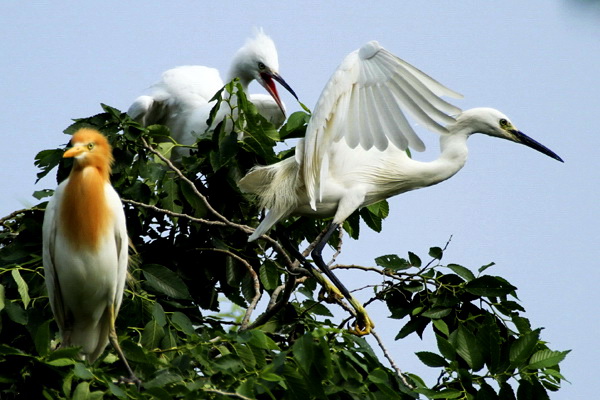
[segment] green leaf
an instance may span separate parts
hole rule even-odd
[[[63,157],[64,151],[63,149],[53,149],[51,150],[45,150],[41,151],[36,155],[34,165],[39,168],[42,170],[37,174],[36,184],[44,177],[53,169],[58,166]]]
[[[180,312],[174,312],[170,319],[175,328],[180,331],[190,336],[195,336],[196,332],[191,321],[188,316]]]
[[[421,315],[432,319],[439,319],[444,317],[448,315],[452,312],[452,308],[436,307],[423,312]]]
[[[162,327],[165,326],[166,322],[166,316],[163,308],[158,302],[154,302],[152,306],[152,314],[154,319],[158,325]]]
[[[374,231],[379,233],[382,229],[382,218],[375,214],[376,213],[371,212],[369,208],[366,207],[359,210],[359,214],[368,227]]]
[[[27,308],[31,299],[29,295],[29,289],[27,284],[22,277],[19,270],[15,268],[11,270],[11,274],[14,280],[17,285],[20,296],[23,303],[24,309],[28,309]]]
[[[452,271],[467,281],[471,281],[475,279],[475,277],[473,273],[468,269],[462,266],[455,264],[449,264],[448,263],[447,268],[451,269]]]
[[[293,354],[299,365],[303,369],[306,374],[309,374],[314,363],[315,357],[315,344],[311,334],[307,333],[300,337],[294,344],[292,348]]]
[[[21,305],[17,303],[9,301],[5,303],[5,309],[7,313],[11,320],[19,324],[24,325],[28,324],[28,315]]]
[[[158,292],[175,299],[191,299],[188,289],[182,279],[166,267],[156,264],[148,264],[143,266],[143,274],[146,279],[146,283]]]
[[[449,365],[447,361],[441,356],[435,353],[424,351],[420,352],[416,352],[417,357],[426,365],[433,368],[444,367]]]
[[[451,342],[440,336],[440,335],[436,334],[436,338],[438,349],[439,349],[441,354],[447,359],[453,361],[456,359],[456,351],[454,347]]]
[[[478,271],[481,273],[485,271],[487,269],[495,265],[495,264],[496,263],[492,262],[479,268]]]
[[[465,290],[470,293],[479,296],[492,297],[506,295],[517,289],[500,277],[485,275],[472,280],[465,285]]]
[[[60,358],[58,359],[57,359],[46,362],[46,364],[58,367],[61,367],[69,365],[74,365],[78,362],[74,360],[69,358]]]
[[[443,250],[439,247],[431,247],[429,251],[429,255],[433,258],[439,260],[441,260],[443,256]]]
[[[161,207],[174,212],[180,213],[182,210],[182,206],[181,202],[179,198],[179,186],[177,180],[173,179],[171,175],[167,175],[162,183],[162,193],[165,195],[161,198],[160,203]]]
[[[370,212],[379,217],[383,219],[387,217],[389,214],[389,204],[386,200],[382,200],[378,202],[370,205],[366,207]]]
[[[261,266],[259,272],[260,281],[266,290],[272,290],[276,288],[280,283],[280,273],[277,267],[274,263],[267,259]]]
[[[512,387],[509,383],[505,382],[503,382],[500,386],[500,390],[498,393],[500,399],[505,400],[516,400],[516,399],[513,388]]]
[[[76,363],[73,371],[74,371],[75,376],[76,376],[81,379],[88,380],[93,378],[93,374],[92,373],[83,363],[79,362],[77,363]]]
[[[144,387],[145,389],[166,387],[170,384],[177,382],[181,382],[183,380],[182,376],[173,372],[166,370],[162,370],[157,373],[155,378],[147,382],[144,382]]]
[[[421,266],[422,262],[420,258],[415,254],[411,252],[408,253],[409,257],[409,261],[411,265],[418,268]]]
[[[426,396],[432,399],[451,399],[458,398],[463,396],[463,392],[455,389],[445,389],[431,395]]]
[[[547,349],[538,351],[532,355],[527,366],[528,369],[540,369],[553,367],[559,364],[566,356],[571,350],[563,351],[554,351]]]
[[[447,324],[441,319],[434,319],[432,322],[435,327],[436,328],[445,335],[448,336],[449,336],[449,329]]]
[[[202,199],[195,193],[193,189],[188,182],[181,181],[179,186],[183,195],[185,199],[190,205],[193,210],[194,217],[198,218],[202,218],[206,215],[207,211],[206,205]]]
[[[407,269],[411,267],[407,260],[400,258],[398,255],[392,254],[386,255],[375,258],[375,263],[383,268],[387,268],[393,270],[403,270]]]
[[[255,369],[256,365],[256,358],[252,350],[249,345],[238,343],[233,344],[235,352],[247,368],[251,370]]]
[[[89,400],[90,396],[89,386],[89,382],[83,382],[79,383],[75,390],[74,390],[72,399],[75,400]]]
[[[469,367],[475,371],[479,371],[484,365],[484,358],[477,339],[473,333],[463,326],[461,325],[457,328],[456,335],[453,336],[452,343],[458,355],[465,360]]]
[[[34,342],[37,353],[42,356],[46,356],[50,351],[49,347],[50,339],[50,328],[49,330],[50,321],[46,321],[36,327],[32,327],[32,329],[35,329]]]
[[[527,361],[532,354],[539,340],[539,336],[541,329],[537,329],[522,336],[513,343],[510,348],[509,357],[512,366],[518,367]]]
[[[159,343],[164,336],[164,329],[157,323],[156,319],[152,319],[151,321],[146,324],[143,331],[141,340],[142,346],[146,349],[151,350],[159,347]]]

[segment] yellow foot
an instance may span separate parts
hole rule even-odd
[[[349,332],[358,336],[364,336],[370,334],[371,330],[374,328],[374,324],[364,309],[363,308],[362,312],[359,311],[354,325],[350,329],[349,327]]]

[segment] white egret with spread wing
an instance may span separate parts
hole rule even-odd
[[[476,108],[465,112],[441,99],[443,95],[457,98],[461,96],[389,52],[373,41],[348,55],[326,85],[316,105],[308,125],[305,138],[297,144],[295,156],[273,165],[254,167],[239,183],[241,190],[258,195],[261,206],[269,210],[267,215],[250,237],[250,241],[257,239],[281,219],[291,215],[306,215],[320,218],[333,217],[331,224],[312,252],[313,260],[349,300],[357,312],[357,332],[367,334],[373,325],[366,312],[328,268],[321,257],[322,250],[332,234],[355,210],[401,193],[437,184],[451,177],[464,166],[467,156],[466,141],[471,134],[480,133],[524,144],[560,161],[560,157],[547,148],[518,131],[506,116],[496,110],[488,108]],[[407,155],[406,148],[423,151],[425,146],[414,131],[404,115],[405,110],[421,124],[441,135],[439,159],[429,162],[416,161]]]
[[[225,85],[218,70],[209,67],[192,65],[173,68],[164,72],[161,81],[152,86],[149,94],[138,97],[128,109],[128,115],[145,126],[156,124],[160,124],[168,126],[172,136],[179,144],[188,145],[195,143],[197,136],[205,131],[208,127],[207,121],[211,110],[215,104],[209,100]],[[233,59],[226,80],[230,81],[237,77],[246,93],[249,85],[255,79],[269,94],[250,94],[250,99],[264,117],[275,125],[280,126],[285,119],[285,107],[279,96],[275,81],[279,83],[297,98],[293,90],[279,74],[278,54],[273,40],[260,29],[256,31],[254,36],[248,39],[244,46],[238,50]],[[216,121],[220,121],[228,110],[222,107]]]

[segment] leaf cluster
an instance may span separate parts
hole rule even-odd
[[[387,365],[362,338],[350,334],[331,313],[342,301],[326,302],[311,272],[299,267],[275,239],[284,235],[294,244],[314,241],[328,222],[294,217],[284,220],[272,237],[248,244],[247,237],[263,215],[252,198],[239,192],[237,182],[254,164],[267,165],[293,155],[293,149],[282,149],[282,140],[303,137],[309,117],[307,112],[293,113],[279,131],[263,118],[234,80],[216,95],[211,120],[225,111],[225,119],[208,123],[215,128],[197,134],[197,143],[187,147],[173,141],[164,125],[143,127],[118,110],[104,104],[102,114],[76,120],[64,132],[70,135],[82,126],[95,127],[105,134],[111,143],[115,159],[111,181],[124,201],[128,230],[132,244],[129,281],[117,323],[120,343],[131,366],[143,382],[141,389],[118,381],[127,372],[110,348],[93,366],[80,361],[77,348],[56,349],[59,340],[45,290],[41,254],[41,224],[50,189],[36,192],[40,205],[0,218],[0,395],[1,399],[34,398],[59,399],[216,399],[229,398],[288,399],[329,398],[333,399],[496,398],[545,398],[546,390],[557,390],[563,378],[558,365],[568,352],[551,351],[541,339],[541,329],[532,329],[516,296],[516,288],[501,277],[474,273],[460,265],[440,265],[443,249],[433,248],[430,253],[434,260],[425,266],[413,252],[405,259],[393,254],[376,258],[376,267],[362,268],[366,274],[380,274],[383,282],[374,289],[373,301],[384,302],[399,325],[397,340],[431,329],[437,341],[439,353],[417,352],[418,359],[441,372],[438,382],[428,385],[419,377]],[[351,237],[358,238],[361,222],[379,232],[389,211],[386,201],[356,211],[343,226]],[[34,160],[39,169],[38,180],[55,170],[58,183],[67,177],[72,164],[62,158],[63,148],[42,150]],[[341,247],[338,237],[330,243]]]

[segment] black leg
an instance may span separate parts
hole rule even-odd
[[[339,224],[331,223],[331,224],[321,239],[316,245],[311,254],[315,263],[322,272],[328,277],[331,282],[327,281],[306,259],[297,249],[296,247],[291,244],[287,235],[278,235],[283,246],[294,257],[301,262],[303,266],[313,273],[314,276],[319,282],[329,293],[337,296],[346,298],[355,310],[357,319],[354,327],[350,329],[351,332],[360,336],[368,334],[373,329],[374,325],[361,303],[355,299],[337,277],[324,262],[322,256],[322,251],[331,236],[339,226]]]
[[[341,282],[333,273],[329,268],[324,261],[322,257],[322,252],[329,239],[332,235],[337,229],[340,225],[332,222],[326,232],[321,239],[316,245],[311,254],[313,259],[315,263],[318,267],[332,282],[340,291],[345,298],[349,299],[352,297],[348,290]]]

